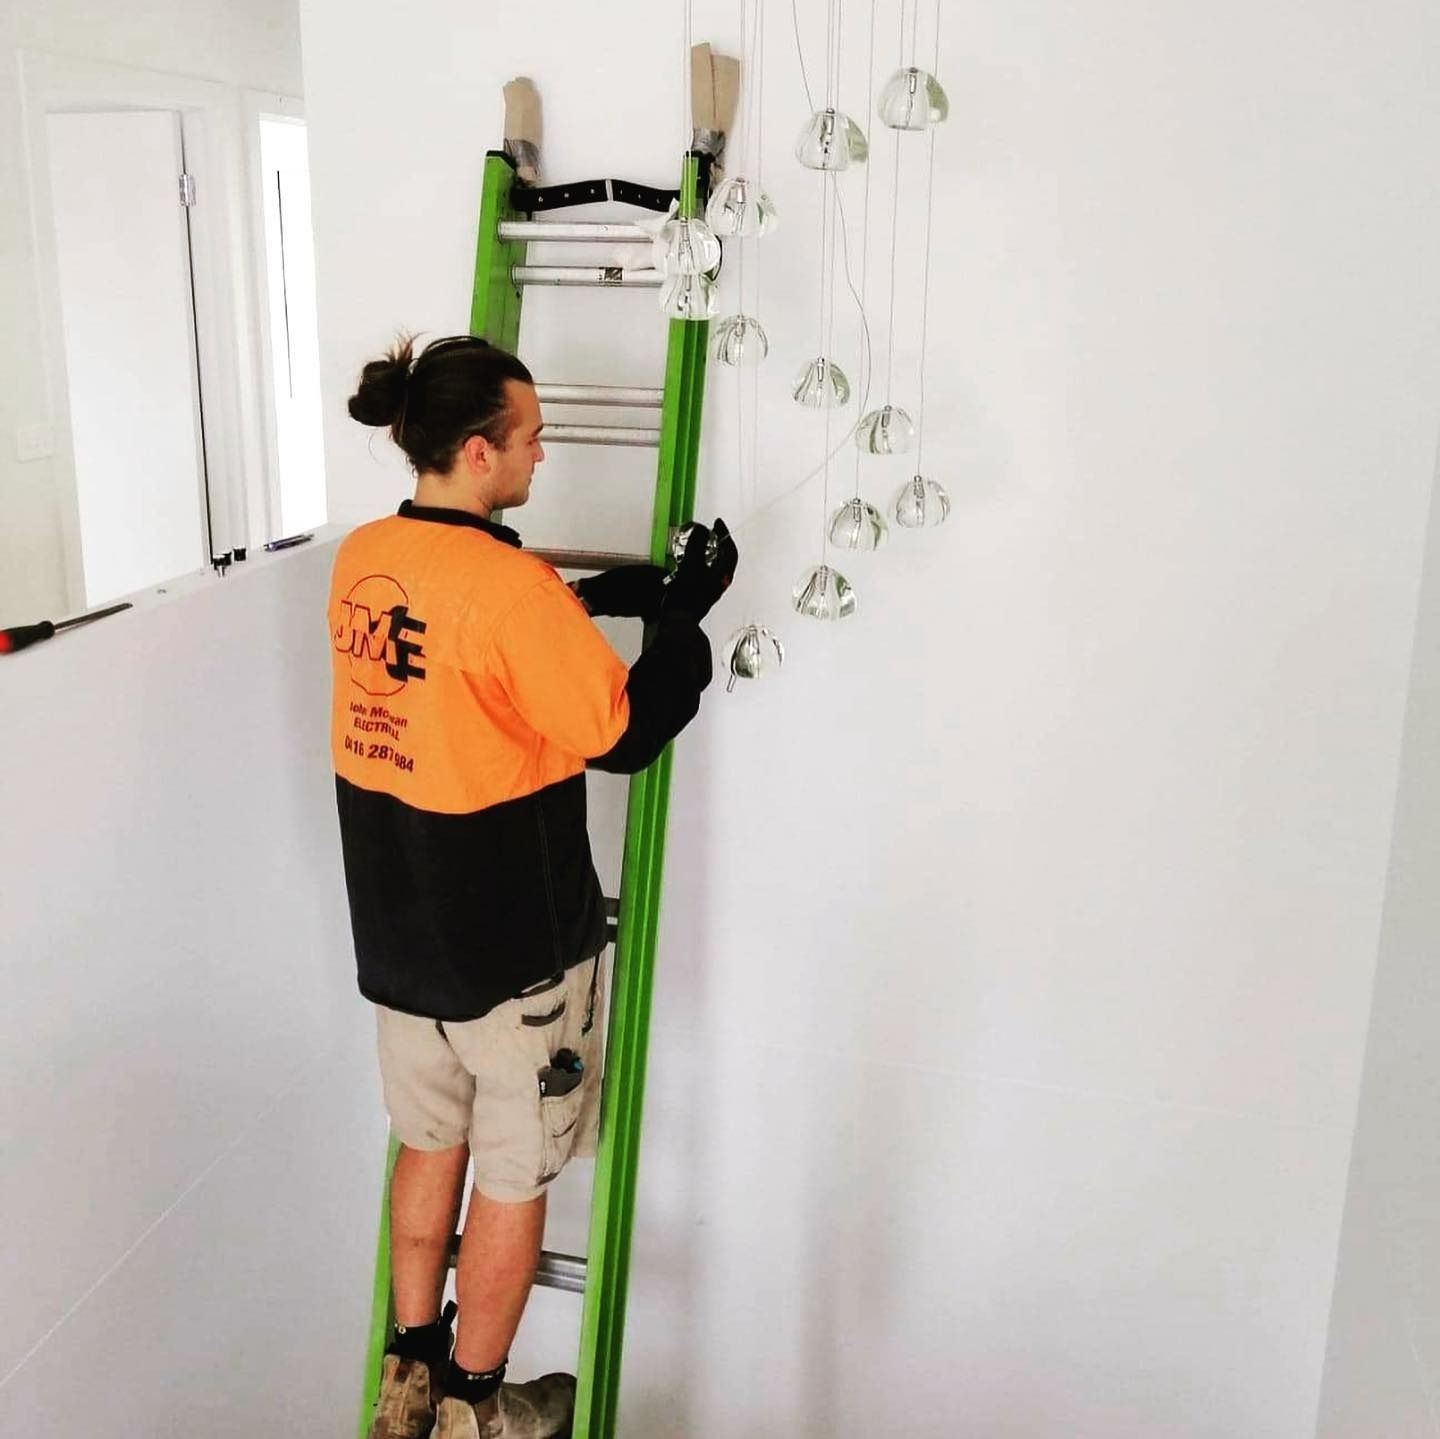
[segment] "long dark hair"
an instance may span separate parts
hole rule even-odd
[[[363,425],[386,426],[416,472],[448,473],[466,439],[479,434],[501,449],[507,446],[514,421],[505,397],[505,381],[534,382],[528,369],[518,358],[478,337],[464,335],[434,340],[415,358],[413,337],[403,335],[384,357],[364,364],[357,392],[348,400],[348,413]]]

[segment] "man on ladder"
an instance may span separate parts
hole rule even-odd
[[[416,359],[408,342],[366,365],[349,413],[364,424],[386,426],[416,473],[415,495],[396,515],[358,528],[338,547],[329,605],[334,667],[332,744],[343,850],[361,992],[376,1005],[383,1087],[393,1132],[400,1142],[389,1201],[396,1335],[385,1357],[374,1438],[546,1439],[569,1432],[575,1380],[560,1373],[519,1385],[504,1384],[506,1358],[533,1280],[543,1232],[546,1187],[572,1154],[589,1152],[598,1116],[597,972],[606,919],[585,830],[585,766],[628,774],[645,768],[694,715],[711,676],[710,646],[698,625],[732,579],[739,556],[722,522],[696,527],[673,574],[651,564],[614,568],[568,586],[492,514],[525,503],[541,448],[542,419],[530,372],[510,353],[464,335],[432,343]],[[588,617],[594,613],[640,617],[651,624],[646,650],[628,671]],[[440,1313],[448,1256],[471,1159],[474,1183],[457,1265],[458,1322],[451,1354],[451,1308]]]

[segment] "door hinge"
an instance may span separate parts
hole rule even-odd
[[[182,173],[179,177],[179,194],[181,204],[186,207],[192,207],[196,202],[196,189],[194,177],[188,173]]]

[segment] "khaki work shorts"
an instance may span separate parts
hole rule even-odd
[[[376,1006],[382,1088],[393,1132],[403,1145],[419,1150],[442,1150],[468,1142],[472,1156],[474,1185],[484,1196],[502,1202],[523,1202],[538,1197],[570,1158],[594,1155],[599,1116],[601,1048],[599,1042],[602,999],[598,960],[589,960],[566,971],[561,979],[504,1003],[477,1020],[444,1023]],[[578,1057],[582,1068],[566,1067],[566,1050]]]

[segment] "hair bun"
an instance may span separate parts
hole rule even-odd
[[[403,414],[412,360],[412,348],[410,340],[402,340],[386,357],[364,364],[358,390],[348,401],[348,412],[356,421],[371,426],[394,426]]]

